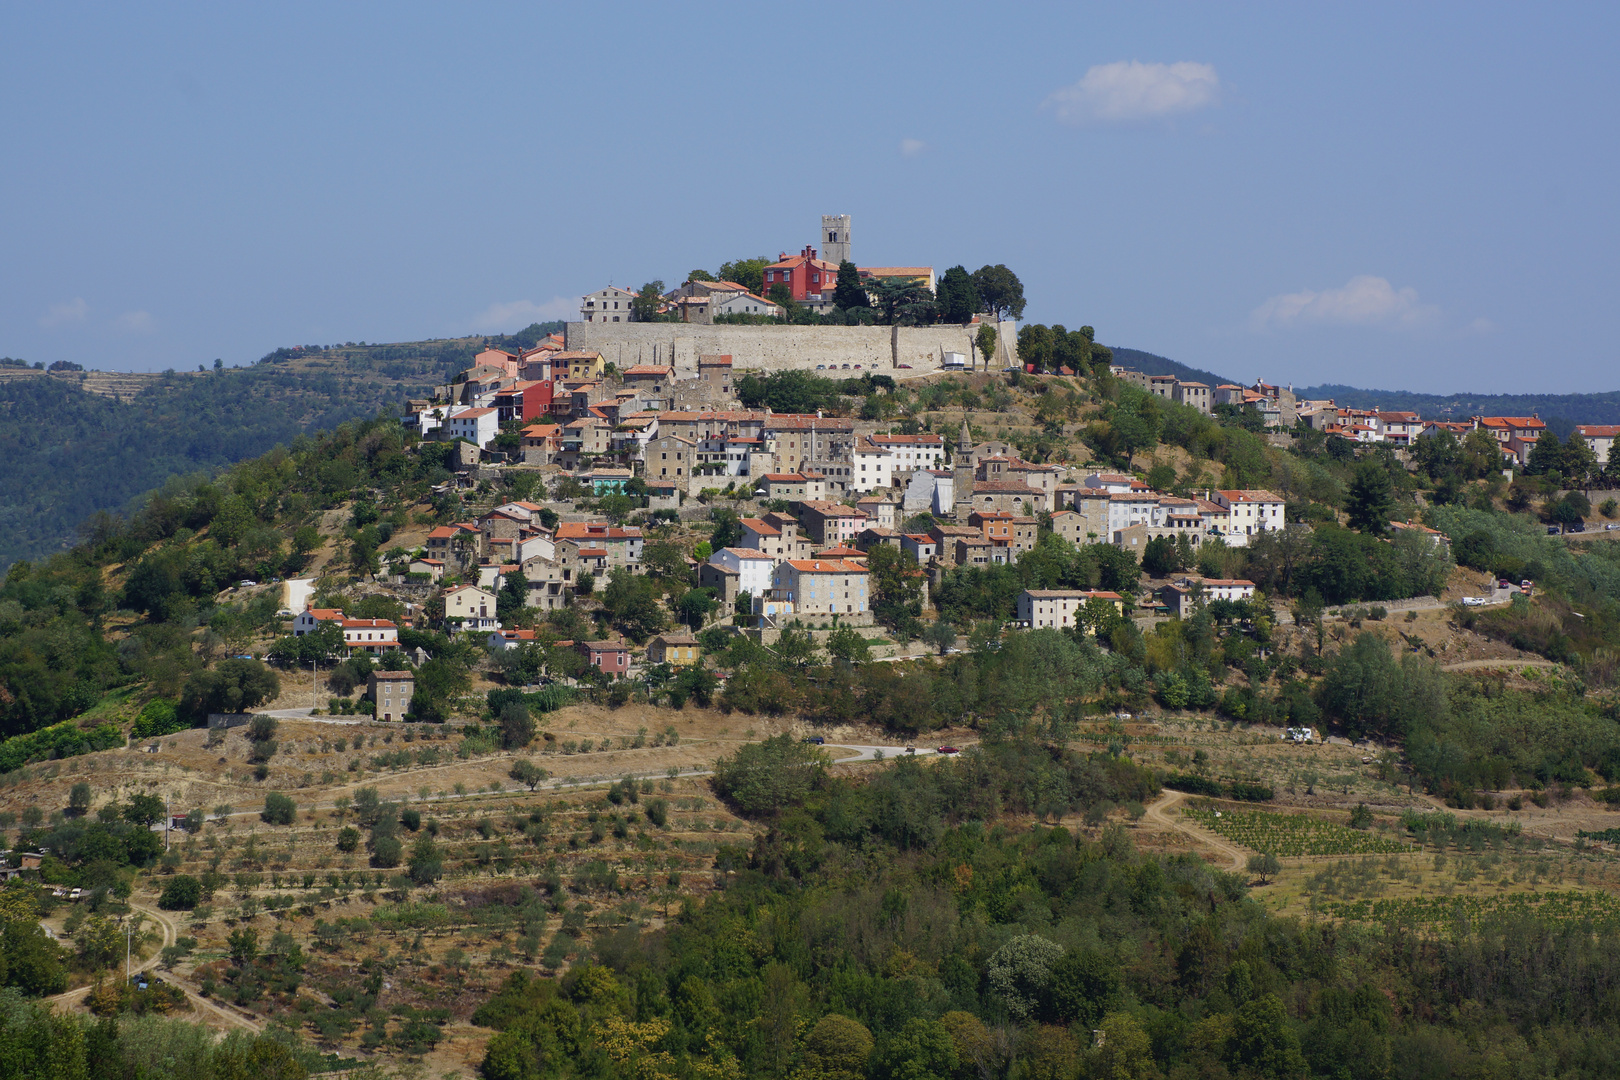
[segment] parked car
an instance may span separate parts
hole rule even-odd
[[[1461,602],[1464,606],[1483,606],[1487,602],[1485,598],[1472,596],[1464,596]]]
[[[906,754],[915,754],[916,751],[914,746],[908,746],[904,749]]]
[[[1585,532],[1586,526],[1584,522],[1575,522],[1566,526],[1566,531],[1570,533],[1580,533]]]
[[[958,748],[951,746],[938,746],[937,753],[945,755],[952,755],[958,753]]]
[[[810,736],[805,737],[804,742],[815,745],[824,745],[825,741],[824,737],[820,736]]]
[[[1513,586],[1511,581],[1504,579],[1502,579],[1497,582],[1497,588],[1504,590],[1511,589]]]

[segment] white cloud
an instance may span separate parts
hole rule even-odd
[[[1082,79],[1051,94],[1042,105],[1053,109],[1059,121],[1067,124],[1118,123],[1139,122],[1196,111],[1219,103],[1220,81],[1211,64],[1184,62],[1170,64],[1121,61],[1090,67]]]
[[[556,297],[540,304],[527,300],[493,303],[472,319],[472,328],[478,332],[508,332],[520,329],[532,323],[578,318],[579,301]]]
[[[1313,325],[1369,326],[1401,329],[1414,329],[1432,326],[1441,321],[1441,311],[1436,305],[1421,303],[1416,290],[1409,287],[1397,289],[1386,279],[1370,275],[1358,275],[1341,287],[1317,291],[1307,290],[1270,297],[1252,312],[1249,323],[1256,330]]]
[[[911,138],[905,138],[899,142],[899,151],[902,157],[913,158],[922,154],[927,148],[927,144],[922,140]]]
[[[51,305],[39,320],[40,326],[48,328],[82,322],[87,318],[89,310],[87,302],[80,296],[70,300]]]
[[[115,321],[115,326],[120,332],[130,334],[142,334],[154,332],[156,328],[155,322],[150,314],[142,309],[123,312]]]

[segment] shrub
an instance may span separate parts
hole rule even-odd
[[[400,822],[409,830],[413,832],[419,830],[421,823],[421,816],[418,810],[412,808],[401,811]]]
[[[164,910],[193,910],[201,900],[203,892],[201,882],[191,875],[179,874],[167,879],[157,905]]]
[[[291,798],[283,794],[274,792],[267,795],[264,808],[261,812],[261,820],[272,825],[292,825],[296,816],[296,805]]]
[[[351,826],[346,826],[339,831],[336,841],[337,848],[341,851],[347,853],[357,850],[361,837],[359,831]]]

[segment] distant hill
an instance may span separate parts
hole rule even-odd
[[[1232,383],[1236,380],[1207,371],[1190,367],[1179,362],[1154,354],[1134,349],[1110,346],[1116,364],[1151,375],[1173,375],[1182,381],[1206,383],[1212,387],[1225,383]]]
[[[487,342],[509,348],[527,346],[562,325],[539,324],[510,337],[470,337],[400,344],[307,346],[278,349],[251,366],[196,373],[126,374],[5,368],[0,377],[0,570],[20,559],[32,559],[71,546],[81,525],[100,511],[119,511],[173,477],[208,471],[258,456],[302,434],[330,429],[350,419],[373,416],[452,378]]]
[[[1353,408],[1416,412],[1429,419],[1464,419],[1476,415],[1538,416],[1562,436],[1567,436],[1575,424],[1620,424],[1620,391],[1585,394],[1552,395],[1542,394],[1475,394],[1465,393],[1442,395],[1383,390],[1367,390],[1336,384],[1325,384],[1296,391],[1301,396],[1313,398],[1332,398],[1340,405]]]

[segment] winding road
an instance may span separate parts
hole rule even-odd
[[[1235,872],[1246,872],[1249,853],[1235,845],[1194,825],[1183,815],[1176,811],[1187,797],[1187,793],[1165,790],[1157,800],[1146,808],[1146,817],[1157,825],[1167,829],[1185,834],[1201,845],[1215,849],[1229,860],[1228,870]]]
[[[263,1025],[203,997],[198,990],[172,972],[165,971],[162,976],[165,981],[183,992],[194,1011],[214,1015],[233,1025],[257,1033],[262,1032]],[[132,902],[129,908],[141,916],[143,922],[149,921],[157,925],[163,932],[163,944],[148,958],[130,968],[131,974],[145,972],[156,968],[161,962],[163,948],[177,943],[178,929],[169,916],[154,909]],[[93,987],[92,983],[48,998],[51,1004],[77,1008]]]

